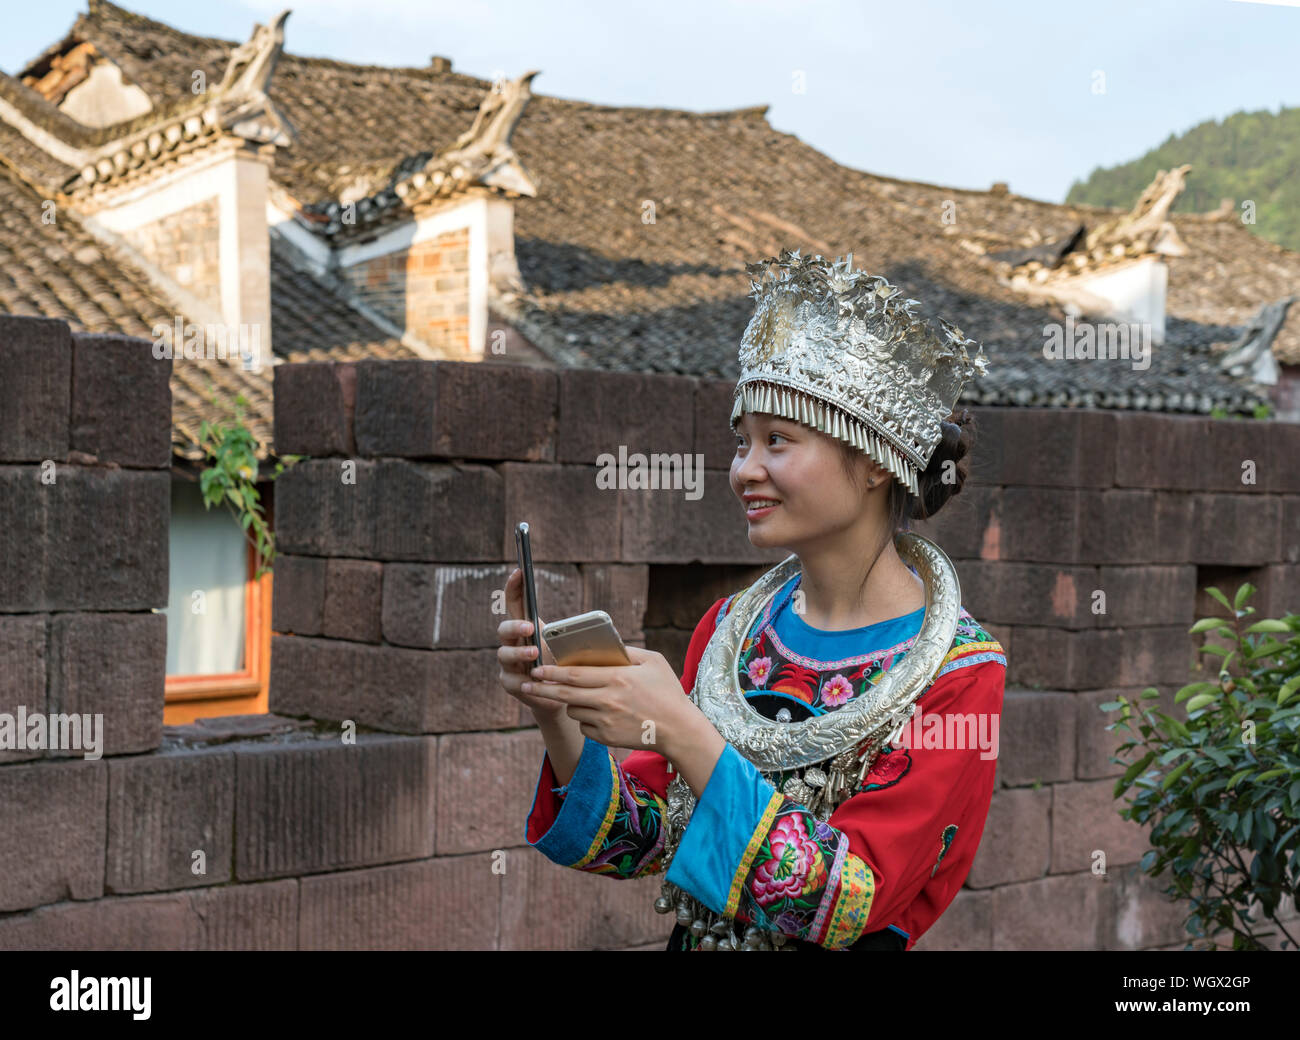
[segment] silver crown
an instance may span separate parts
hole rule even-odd
[[[853,445],[891,472],[913,494],[918,494],[918,474],[924,470],[941,438],[941,422],[950,415],[965,382],[988,367],[978,344],[941,317],[937,332],[914,309],[920,301],[903,298],[901,290],[882,277],[852,269],[852,253],[831,263],[819,255],[800,258],[799,251],[782,250],[780,256],[747,265],[756,309],[742,337],[738,360],[741,367],[731,418],[732,430],[745,411],[775,414],[810,426]]]

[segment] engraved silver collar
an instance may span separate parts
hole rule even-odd
[[[779,722],[763,716],[748,703],[738,679],[739,654],[748,632],[767,604],[800,568],[797,555],[792,554],[743,591],[719,624],[702,655],[691,696],[722,737],[762,772],[781,772],[821,763],[869,740],[876,744],[905,724],[914,703],[933,680],[952,644],[960,611],[960,585],[953,564],[936,544],[912,532],[903,532],[895,541],[902,561],[914,567],[926,587],[925,618],[909,652],[889,669],[878,684],[837,710],[799,722]]]

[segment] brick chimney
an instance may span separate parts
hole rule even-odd
[[[329,249],[306,242],[288,219],[276,223],[322,266],[332,269],[355,300],[391,323],[402,335],[434,356],[463,360],[482,359],[488,349],[489,305],[493,295],[510,295],[523,290],[514,250],[513,199],[536,194],[536,187],[509,144],[512,132],[530,97],[529,84],[537,72],[531,71],[509,83],[497,83],[484,99],[472,126],[447,150],[397,177],[391,186],[354,201],[338,201],[324,208]]]

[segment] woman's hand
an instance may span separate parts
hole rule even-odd
[[[674,671],[662,654],[632,646],[625,647],[633,663],[627,666],[563,666],[552,663],[534,668],[529,682],[523,687],[567,705],[567,716],[579,722],[582,734],[610,747],[653,749],[666,757],[691,729],[693,707]]]
[[[498,650],[498,658],[501,665],[499,680],[505,691],[529,707],[539,722],[545,719],[557,719],[563,715],[567,706],[564,702],[522,691],[520,686],[528,679],[528,669],[537,664],[537,650],[531,641],[532,623],[524,619],[524,607],[522,585],[522,573],[517,567],[509,576],[506,586],[506,600],[510,618],[501,622],[498,628],[498,635],[501,645]],[[543,639],[544,663],[554,665],[555,661]]]

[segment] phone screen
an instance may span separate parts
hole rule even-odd
[[[532,640],[538,651],[537,664],[542,664],[542,639],[538,617],[536,590],[532,565],[529,535],[529,526],[527,522],[519,522],[515,530],[519,567],[522,573],[525,615],[533,627]]]

